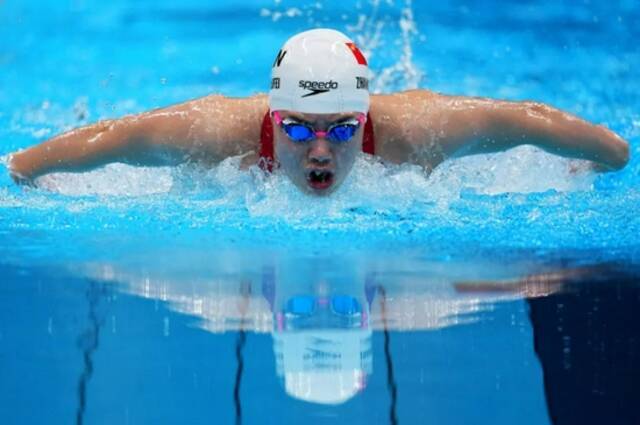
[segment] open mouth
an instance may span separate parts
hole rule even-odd
[[[307,173],[307,180],[310,186],[314,189],[319,190],[323,190],[328,188],[332,185],[334,177],[333,172],[327,170],[313,169]]]

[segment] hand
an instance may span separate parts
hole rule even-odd
[[[20,174],[10,173],[11,176],[14,181],[17,185],[30,187],[35,188],[36,186],[35,182],[32,180],[19,175]]]
[[[31,178],[23,174],[16,170],[16,165],[13,160],[14,156],[10,154],[7,162],[7,166],[10,176],[17,185],[32,187],[36,187],[35,181]]]

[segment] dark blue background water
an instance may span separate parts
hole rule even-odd
[[[569,281],[566,288],[552,296],[523,301],[519,299],[500,302],[463,323],[430,330],[397,332],[374,332],[372,342],[373,372],[365,391],[339,406],[309,404],[287,396],[276,377],[271,337],[263,333],[232,332],[213,334],[198,327],[199,318],[172,311],[171,304],[124,293],[114,284],[44,269],[4,267],[0,318],[1,416],[4,423],[282,423],[350,421],[356,423],[418,423],[426,420],[441,423],[541,423],[574,424],[594,423],[634,424],[637,420],[638,308],[640,297],[636,271],[610,267],[585,279]],[[386,286],[394,287],[394,279],[388,277]]]

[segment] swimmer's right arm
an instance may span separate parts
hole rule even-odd
[[[191,160],[216,163],[228,157],[243,154],[257,148],[262,118],[267,109],[266,96],[262,95],[241,99],[213,95],[165,108],[112,120],[103,121],[64,133],[37,145],[10,155],[8,164],[11,175],[17,183],[28,184],[38,177],[51,172],[78,172],[87,171],[112,162],[118,162],[142,166],[172,165]]]

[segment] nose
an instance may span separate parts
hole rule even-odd
[[[332,160],[332,155],[329,142],[322,137],[316,139],[312,142],[309,150],[308,157],[310,162],[315,165],[322,166],[329,165]]]

